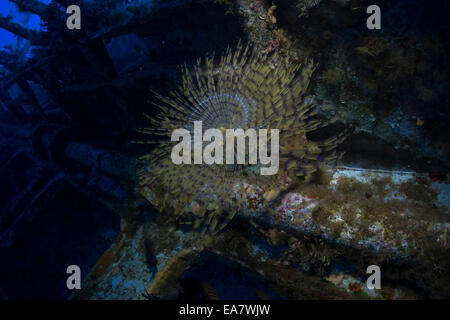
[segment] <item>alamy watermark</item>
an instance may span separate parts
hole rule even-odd
[[[262,165],[260,171],[260,175],[273,175],[277,173],[279,168],[279,129],[260,129],[257,131],[251,128],[244,131],[243,129],[216,129],[212,128],[208,129],[203,133],[202,121],[194,121],[193,152],[193,164],[200,164],[204,163],[209,165],[216,164],[220,165],[227,164],[231,165],[236,164],[246,164],[246,138],[248,138],[248,164],[256,165],[258,163]],[[182,128],[172,131],[171,141],[181,141],[172,148],[171,159],[174,164],[192,164],[192,139],[191,134],[187,129]],[[268,153],[268,134],[270,130],[270,156]],[[209,142],[203,149],[203,142]],[[225,161],[224,158],[224,143],[225,145]],[[225,132],[225,143],[224,141],[223,132]]]
[[[375,265],[370,265],[369,267],[368,265],[366,272],[368,274],[372,274],[368,278],[366,282],[366,285],[368,289],[381,289],[381,270],[379,266]]]
[[[81,10],[79,6],[77,5],[71,5],[67,7],[66,12],[66,13],[71,15],[66,19],[66,25],[69,30],[75,30],[73,29],[80,30],[81,28]]]
[[[381,10],[379,6],[375,5],[372,5],[367,8],[366,13],[370,15],[366,21],[366,25],[369,30],[373,30],[375,29],[380,30],[381,28]]]
[[[81,270],[79,266],[77,265],[69,265],[67,268],[66,273],[70,275],[67,279],[66,281],[66,285],[69,290],[80,289],[81,289]]]

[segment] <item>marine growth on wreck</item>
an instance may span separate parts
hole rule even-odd
[[[269,317],[280,318],[278,311],[299,310],[298,300],[444,300],[450,298],[450,151],[448,139],[450,84],[448,1],[382,0],[138,0],[79,0],[70,11],[66,0],[5,0],[0,3],[0,278],[0,300],[140,300],[152,312],[161,307],[168,317],[208,316],[209,306],[221,306],[209,316],[232,315],[231,299],[247,306],[270,306]],[[369,18],[377,20],[378,27],[370,28]]]
[[[246,205],[244,186],[256,178],[258,185],[267,184],[269,188],[276,183],[277,177],[262,176],[249,161],[249,154],[254,145],[248,145],[245,163],[232,165],[208,164],[174,164],[170,156],[174,143],[169,140],[173,131],[179,128],[192,129],[194,121],[202,121],[204,130],[210,128],[231,129],[268,128],[280,130],[279,167],[278,176],[308,177],[321,166],[335,164],[339,156],[335,150],[346,134],[341,133],[331,138],[321,141],[308,140],[306,133],[327,125],[328,121],[317,117],[318,111],[314,99],[304,96],[316,64],[311,60],[306,60],[303,64],[293,63],[288,58],[277,54],[263,55],[248,47],[238,46],[234,51],[228,50],[217,64],[212,57],[199,62],[192,72],[185,67],[181,84],[166,97],[159,96],[161,113],[153,118],[147,115],[151,126],[137,130],[157,138],[152,140],[136,141],[140,143],[156,144],[156,148],[148,155],[141,157],[142,163],[139,169],[139,183],[144,194],[149,189],[161,194],[161,205],[167,213],[182,216],[184,212],[194,214],[194,227],[197,228],[204,224],[204,230],[223,229],[236,212]]]

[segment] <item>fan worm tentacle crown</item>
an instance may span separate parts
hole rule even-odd
[[[141,157],[141,165],[138,173],[141,186],[155,186],[162,191],[161,205],[181,221],[187,211],[192,211],[194,227],[202,227],[203,232],[216,231],[224,227],[233,217],[242,202],[236,194],[236,186],[256,178],[259,185],[269,185],[277,176],[258,176],[259,170],[255,170],[256,165],[248,163],[248,149],[246,149],[246,163],[242,165],[196,164],[175,164],[170,160],[171,149],[176,142],[171,142],[172,131],[183,127],[193,133],[194,121],[202,121],[204,131],[212,128],[224,130],[231,129],[279,129],[279,174],[294,176],[308,176],[321,165],[332,165],[340,158],[335,148],[346,138],[344,133],[320,142],[308,140],[307,133],[327,125],[329,122],[317,116],[318,111],[313,99],[306,98],[305,94],[316,65],[312,60],[306,60],[303,64],[293,63],[289,58],[275,53],[269,56],[262,56],[257,52],[246,46],[239,45],[233,52],[230,48],[219,60],[211,57],[198,62],[191,72],[185,64],[181,83],[165,97],[155,93],[161,112],[153,118],[147,115],[150,125],[137,131],[152,137],[148,140],[133,141],[137,143],[157,144],[152,152]],[[197,207],[191,210],[193,201]]]

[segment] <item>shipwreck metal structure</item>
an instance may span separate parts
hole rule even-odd
[[[277,25],[273,7],[260,1],[154,1],[144,10],[118,2],[113,12],[122,12],[122,18],[112,23],[102,6],[86,8],[93,16],[85,15],[86,24],[79,33],[65,29],[64,10],[67,0],[54,0],[48,6],[34,0],[12,0],[21,10],[39,15],[48,31],[30,31],[7,17],[0,17],[0,27],[28,40],[36,52],[27,62],[13,60],[8,52],[0,52],[0,63],[4,66],[0,86],[0,176],[2,181],[0,227],[0,260],[12,263],[0,266],[2,274],[8,274],[10,279],[0,282],[0,298],[16,298],[24,293],[17,279],[27,272],[17,252],[26,252],[28,265],[41,265],[47,278],[32,273],[22,279],[32,288],[27,297],[69,298],[71,294],[64,286],[65,268],[71,264],[80,264],[84,277],[83,289],[71,298],[128,299],[177,298],[184,289],[182,283],[189,271],[214,261],[229,263],[247,275],[260,277],[272,286],[274,292],[269,293],[259,289],[246,298],[280,297],[297,299],[450,297],[449,217],[449,180],[441,159],[431,159],[430,170],[394,169],[374,170],[379,154],[393,155],[405,165],[409,159],[417,165],[414,154],[381,143],[380,137],[364,132],[355,132],[343,147],[349,156],[343,159],[343,166],[319,171],[307,182],[280,176],[279,188],[267,189],[243,178],[240,186],[244,192],[245,209],[240,208],[228,227],[213,237],[200,235],[187,224],[181,225],[160,215],[164,190],[138,185],[135,175],[136,160],[143,150],[128,142],[135,138],[134,128],[142,126],[141,113],[149,110],[153,97],[149,87],[162,91],[181,75],[178,65],[236,45],[240,39],[247,39],[265,54],[278,50],[283,54],[290,49],[283,45],[288,39]],[[383,291],[365,289],[366,267],[373,264],[379,265],[383,273]],[[38,278],[55,279],[44,284]]]

